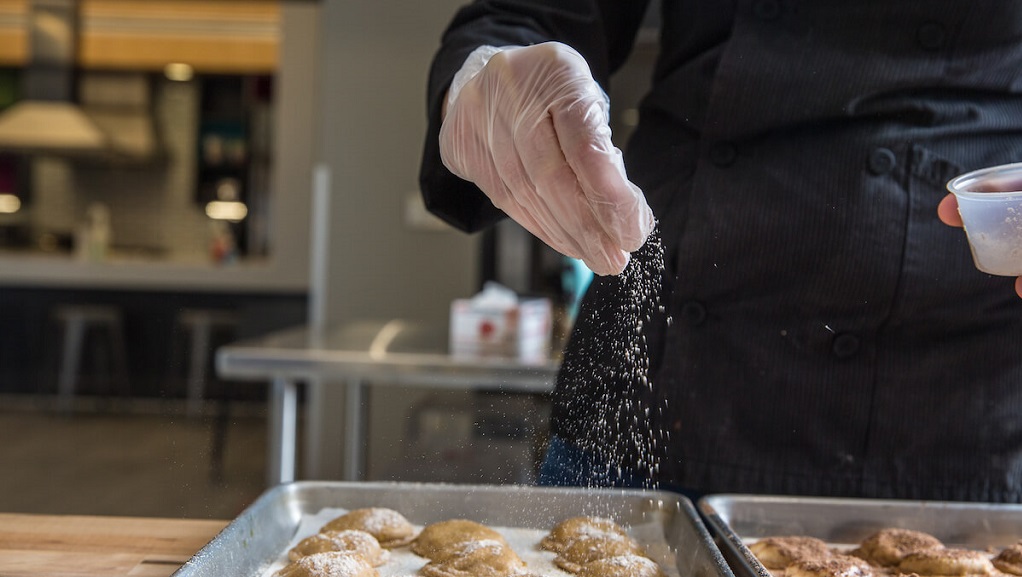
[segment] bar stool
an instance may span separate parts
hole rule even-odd
[[[183,309],[178,315],[178,323],[187,331],[190,344],[189,349],[189,360],[186,389],[186,412],[188,416],[197,416],[201,414],[206,390],[208,369],[212,356],[211,344],[214,331],[234,331],[238,324],[239,318],[236,312],[219,309]]]
[[[110,394],[109,381],[117,381],[122,394],[130,393],[128,374],[127,355],[124,333],[122,312],[118,307],[103,305],[69,304],[55,306],[52,317],[61,325],[62,343],[57,386],[57,408],[63,412],[67,412],[71,410],[81,371],[82,355],[87,336],[105,333],[111,362],[108,368],[108,383],[106,392]]]

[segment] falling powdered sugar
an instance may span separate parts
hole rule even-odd
[[[565,390],[564,394],[574,395],[570,398],[574,435],[581,448],[594,456],[593,470],[580,473],[589,477],[578,480],[593,486],[620,485],[653,488],[660,463],[659,452],[667,433],[658,429],[659,416],[653,412],[663,410],[663,405],[655,402],[655,389],[650,373],[650,359],[647,337],[650,331],[664,331],[670,324],[661,297],[665,272],[664,246],[657,226],[639,251],[633,254],[630,263],[619,276],[599,279],[600,285],[591,292],[592,301],[580,311],[580,322],[588,325],[579,335],[564,377],[576,390]]]

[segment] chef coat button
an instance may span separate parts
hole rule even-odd
[[[835,355],[840,358],[847,358],[853,356],[858,350],[860,345],[860,341],[858,337],[852,334],[844,333],[835,336],[832,343],[832,350]]]
[[[705,308],[701,303],[694,301],[685,302],[681,309],[681,317],[691,326],[698,326],[705,321],[707,314]]]
[[[871,173],[878,175],[883,175],[892,171],[896,164],[896,155],[889,149],[880,147],[873,150],[868,159],[868,167]]]
[[[944,47],[947,41],[947,33],[943,25],[931,21],[920,26],[917,30],[916,40],[920,47],[928,51],[934,51],[939,50]]]
[[[772,21],[779,17],[781,10],[780,3],[776,0],[760,0],[755,3],[753,8],[755,16],[760,19],[766,21]]]
[[[732,165],[735,161],[737,157],[737,152],[736,148],[733,144],[726,142],[720,142],[713,145],[709,150],[710,161],[715,165],[722,168]]]

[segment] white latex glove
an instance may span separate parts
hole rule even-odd
[[[593,272],[603,275],[621,273],[629,261],[629,253],[642,247],[655,221],[640,189],[627,179],[620,150],[612,145],[607,100],[582,55],[562,43],[547,43],[526,47],[485,47],[475,50],[455,78],[448,95],[446,114],[440,133],[441,156],[446,167],[458,176],[475,183],[503,212],[560,253],[583,260]]]

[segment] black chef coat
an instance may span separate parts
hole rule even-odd
[[[696,490],[1019,502],[1022,493],[1022,307],[1009,280],[976,271],[962,231],[939,223],[935,212],[949,178],[965,170],[1022,160],[1022,1],[987,0],[663,0],[659,56],[650,93],[641,103],[640,122],[624,154],[629,177],[642,188],[660,224],[666,262],[660,303],[636,298],[632,280],[655,268],[650,245],[635,255],[625,275],[598,278],[585,298],[565,355],[555,394],[554,433],[651,478]],[[464,230],[479,230],[502,216],[476,188],[448,173],[438,158],[439,101],[465,56],[478,45],[522,45],[557,39],[579,49],[604,87],[632,45],[646,3],[632,0],[489,1],[463,7],[447,30],[430,75],[430,125],[421,172],[424,198],[433,212]],[[648,347],[648,382],[630,365],[636,358],[622,342]]]

